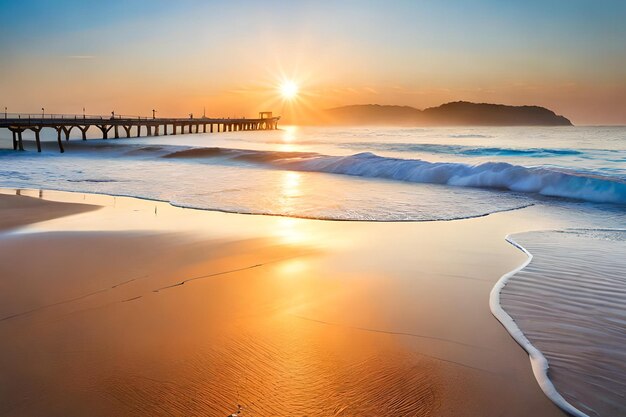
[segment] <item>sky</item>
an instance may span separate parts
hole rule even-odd
[[[0,106],[14,112],[72,113],[103,114],[151,115],[154,108],[159,116],[185,116],[191,113],[210,116],[251,117],[264,110],[287,116],[287,122],[303,122],[325,108],[351,104],[395,104],[424,108],[459,100],[517,105],[532,104],[544,106],[571,119],[576,124],[626,124],[626,1],[558,0],[497,1],[493,0],[331,1],[202,1],[0,0]],[[299,98],[287,102],[279,95],[279,85],[289,79],[299,85]]]

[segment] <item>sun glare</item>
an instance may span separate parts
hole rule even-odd
[[[282,132],[282,141],[286,143],[290,143],[295,141],[295,135],[297,128],[296,126],[292,126],[286,125],[282,127],[283,134]]]
[[[295,82],[291,81],[285,81],[281,84],[280,89],[281,96],[285,99],[288,100],[294,99],[297,95],[299,91],[299,87],[298,86]]]

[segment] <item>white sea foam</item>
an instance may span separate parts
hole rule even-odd
[[[520,208],[537,203],[536,197],[542,195],[602,203],[626,203],[626,183],[622,177],[546,167],[527,167],[501,162],[490,162],[472,165],[458,162],[431,162],[420,159],[396,158],[365,153],[343,156],[332,156],[310,151],[285,151],[178,145],[179,138],[168,137],[136,141],[132,140],[69,142],[63,155],[45,149],[43,154],[6,152],[0,153],[0,187],[30,187],[132,196],[167,201],[186,207],[254,214],[264,214],[337,220],[399,221],[447,220],[481,216],[500,211]]]
[[[382,221],[418,221],[449,220],[481,216],[500,211],[519,209],[534,204],[525,197],[511,193],[496,193],[485,190],[461,187],[445,187],[427,184],[419,185],[397,181],[377,181],[346,176],[296,172],[270,164],[274,162],[316,156],[312,153],[259,152],[219,148],[203,148],[172,145],[136,144],[129,141],[89,141],[85,142],[70,142],[65,154],[46,152],[41,154],[9,152],[0,157],[0,186],[15,188],[38,188],[136,197],[164,201],[184,207],[239,213],[273,215],[331,220]]]
[[[287,147],[282,132],[221,133],[217,135],[182,135],[135,140],[70,141],[63,156],[56,152],[54,143],[44,143],[44,153],[0,151],[0,186],[38,188],[132,196],[171,202],[180,206],[233,212],[344,220],[399,221],[448,220],[487,215],[498,211],[515,209],[538,203],[545,210],[554,210],[560,218],[571,216],[582,224],[624,224],[626,197],[626,128],[506,129],[373,129],[317,130],[290,139]],[[509,278],[530,263],[532,255],[508,237],[509,241],[528,254],[528,261],[520,268],[504,276],[492,291],[490,303],[494,314],[529,353],[534,373],[542,388],[560,407],[576,416],[585,415],[563,398],[547,375],[547,360],[500,305],[500,292]],[[550,198],[538,198],[543,195],[578,200],[574,202]],[[233,143],[253,149],[232,149]],[[34,149],[34,143],[27,143],[27,149]]]
[[[418,159],[404,159],[379,156],[368,152],[345,156],[331,156],[306,153],[242,150],[236,149],[207,148],[196,148],[173,153],[167,156],[187,159],[202,158],[223,158],[267,165],[277,168],[301,171],[320,172],[417,183],[424,183],[483,188],[498,189],[556,197],[561,197],[601,203],[626,204],[626,181],[621,178],[582,172],[569,171],[553,168],[526,167],[503,162],[489,162],[476,165],[446,162],[431,162]]]
[[[535,376],[544,392],[559,406],[572,415],[606,416],[626,414],[624,374],[626,370],[625,334],[626,312],[623,302],[626,291],[626,279],[623,273],[626,263],[623,256],[626,252],[626,229],[567,229],[556,231],[529,232],[506,238],[509,242],[527,254],[528,258],[524,265],[504,276],[492,290],[490,302],[492,311],[516,340],[529,354]]]
[[[502,276],[493,288],[490,294],[490,308],[493,314],[502,324],[521,347],[525,349],[529,356],[534,376],[543,392],[557,405],[562,409],[573,416],[580,417],[589,417],[589,416],[571,405],[556,389],[552,382],[548,377],[548,363],[545,357],[527,338],[517,325],[513,319],[502,307],[500,301],[500,294],[510,278],[523,269],[532,261],[533,255],[524,248],[516,243],[509,234],[506,238],[506,240],[527,255],[526,261],[520,266],[514,270]]]

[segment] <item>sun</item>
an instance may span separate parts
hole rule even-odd
[[[280,86],[280,93],[284,100],[291,100],[297,97],[299,91],[299,87],[295,82],[287,80],[283,82]]]

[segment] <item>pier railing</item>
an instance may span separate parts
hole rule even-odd
[[[127,139],[131,137],[131,129],[135,130],[134,138],[142,136],[145,130],[145,136],[174,135],[188,133],[204,133],[259,130],[272,130],[277,129],[280,117],[264,117],[265,113],[261,113],[259,118],[216,118],[204,116],[200,117],[176,118],[134,116],[118,114],[107,116],[102,115],[42,113],[6,113],[0,114],[0,128],[6,128],[12,132],[14,150],[24,150],[22,133],[27,130],[34,132],[37,149],[41,153],[40,132],[43,128],[51,128],[57,131],[57,140],[60,152],[65,152],[60,137],[64,134],[67,142],[70,138],[70,133],[75,128],[81,131],[82,140],[87,140],[87,130],[93,127],[101,131],[103,139],[107,139],[111,130],[114,138],[120,138],[124,133]]]
[[[0,120],[5,119],[16,119],[20,120],[25,119],[51,119],[74,120],[83,120],[90,119],[105,120],[118,119],[141,120],[151,120],[152,117],[143,116],[127,115],[116,114],[114,115],[101,115],[79,114],[46,113],[0,113]]]
[[[247,118],[215,117],[204,116],[196,117],[169,117],[165,118],[157,117],[130,115],[125,115],[121,114],[109,115],[75,114],[51,113],[0,113],[0,120],[7,119],[13,119],[22,120],[35,119],[39,120],[44,119],[81,120],[143,120],[147,121],[160,119],[175,120],[210,120],[215,119],[224,120],[228,120],[232,119],[237,120],[244,120]]]

